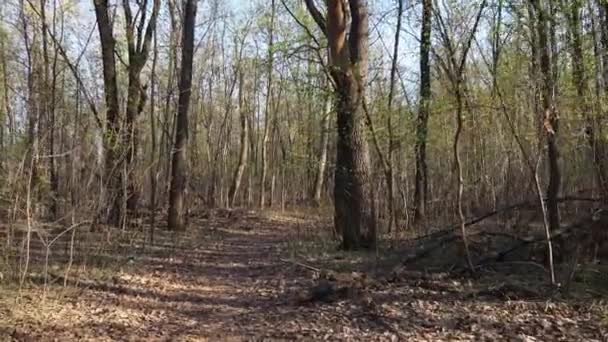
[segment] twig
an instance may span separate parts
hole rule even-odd
[[[470,226],[502,213],[526,207],[532,207],[539,202],[536,200],[528,200],[499,208],[482,215],[469,220],[465,224],[465,226]],[[420,236],[409,240],[408,241],[412,242],[424,239],[428,239],[440,237],[448,234],[455,230],[460,228],[460,223],[434,232],[429,234]],[[586,202],[603,202],[602,198],[579,197],[575,196],[567,196],[556,199],[559,203],[579,201]]]
[[[553,248],[552,244],[551,227],[549,221],[549,215],[546,201],[542,195],[542,191],[540,182],[540,178],[538,172],[542,158],[540,152],[539,155],[536,166],[534,174],[534,179],[543,215],[543,221],[545,230],[545,234],[547,246],[548,257],[550,273],[550,277],[551,285],[556,285],[555,270],[554,265]]]
[[[321,269],[315,267],[299,262],[281,258],[280,261],[286,263],[290,263],[294,265],[299,266],[312,271],[317,272],[321,272]]]
[[[49,242],[48,246],[50,249],[50,246],[56,242],[60,237],[69,232],[83,225],[87,224],[91,224],[93,222],[90,220],[86,220],[78,223],[76,223],[67,228],[56,236],[54,239]]]
[[[499,265],[524,265],[533,266],[542,269],[543,272],[548,272],[546,268],[542,265],[538,263],[530,261],[502,261],[504,262],[497,261],[493,261],[495,262],[490,262],[483,264],[476,265],[475,268],[480,268],[484,266]]]

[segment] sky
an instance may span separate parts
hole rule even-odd
[[[55,0],[57,5],[62,7],[68,13],[65,21],[63,45],[72,61],[76,60],[80,55],[90,37],[89,44],[79,66],[82,73],[91,87],[92,96],[100,98],[102,88],[99,62],[100,58],[98,36],[93,4],[93,0]],[[395,0],[370,0],[372,19],[370,28],[373,53],[385,59],[390,57],[393,42],[395,15],[383,16],[387,12],[395,9]],[[402,36],[401,51],[399,61],[404,78],[413,89],[417,81],[417,59],[418,51],[415,40],[405,32]],[[235,24],[239,25],[252,16],[252,8],[263,6],[265,1],[270,6],[270,0],[245,1],[241,0],[218,0],[229,12],[233,12],[234,16],[231,25]],[[0,0],[5,6],[0,6],[1,17],[4,25],[12,31],[11,35],[16,43],[22,43],[22,35],[18,32],[21,28],[19,20],[19,0]],[[209,21],[209,5],[212,0],[200,0],[197,18],[199,40],[205,28],[205,23]],[[161,0],[161,18],[159,24],[161,34],[166,34],[168,26],[168,20],[166,15],[166,0]],[[418,29],[408,27],[416,21],[408,19],[408,15],[415,19],[413,14],[407,14],[404,18],[404,30],[410,30],[413,35]],[[120,23],[115,25],[115,33],[118,41],[122,41],[120,37],[125,34]],[[120,17],[123,12],[119,0],[110,0],[110,4],[119,5],[116,12]],[[266,41],[263,35],[258,35],[255,43],[263,48]],[[374,15],[383,17],[382,23],[378,26],[374,22]],[[23,56],[23,47],[19,46],[12,53]],[[275,0],[279,10],[283,12],[281,0]],[[293,23],[294,32],[301,32],[297,24]],[[378,32],[382,32],[382,42],[378,38]],[[291,20],[286,14],[283,21]],[[295,7],[295,2],[287,1]],[[47,0],[50,5],[53,0]],[[405,0],[407,5],[410,0]]]
[[[95,17],[93,7],[93,0],[56,0],[58,4],[69,10],[72,14],[66,21],[66,44],[72,58],[76,58],[79,54],[88,38],[92,34],[92,41],[86,52],[92,56],[98,56],[98,35],[96,31]],[[413,0],[405,0],[405,10],[403,21],[403,26],[400,43],[399,67],[408,89],[413,91],[418,81],[418,61],[419,47],[418,42],[420,13],[419,6],[412,7]],[[396,0],[369,0],[372,14],[370,24],[370,40],[372,45],[371,52],[377,58],[381,58],[386,61],[391,57],[394,38],[394,30],[396,19]],[[240,24],[252,16],[252,6],[263,6],[264,2],[270,4],[270,0],[245,1],[241,0],[219,0],[222,5],[236,16],[230,22]],[[209,5],[211,0],[200,0],[199,5],[198,18],[199,28],[198,32],[199,38],[205,29],[204,24],[209,21]],[[17,18],[15,14],[18,7],[18,0],[0,0],[7,5],[8,10],[4,10],[6,18],[8,12],[10,17],[10,7],[13,7],[13,19]],[[161,15],[160,30],[165,32],[168,25],[166,15]],[[118,37],[122,34],[122,27],[117,25],[115,32]],[[161,0],[162,12],[166,11],[165,0]],[[282,11],[281,0],[276,0],[278,8]],[[266,40],[260,39],[256,44],[264,45]],[[296,23],[293,23],[294,30],[300,30]],[[122,15],[122,11],[119,7],[116,14]],[[119,0],[111,0],[115,5]],[[284,20],[290,20],[287,16]]]

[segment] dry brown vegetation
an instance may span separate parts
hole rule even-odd
[[[112,228],[99,234],[78,229],[71,270],[66,272],[70,238],[62,238],[49,257],[48,277],[43,274],[44,249],[36,237],[31,242],[32,267],[21,289],[9,280],[11,274],[4,274],[0,306],[2,339],[21,341],[42,340],[225,340],[292,339],[419,340],[486,340],[509,339],[515,341],[553,340],[605,340],[608,327],[608,309],[604,295],[608,281],[605,267],[597,266],[578,271],[568,290],[549,287],[543,265],[526,260],[523,252],[504,261],[482,264],[474,279],[467,275],[459,239],[448,243],[411,262],[412,251],[428,248],[421,240],[402,240],[395,250],[383,245],[381,253],[363,252],[354,254],[338,251],[336,242],[327,243],[330,221],[310,211],[304,213],[256,212],[244,210],[220,210],[194,216],[191,230],[180,236],[159,230],[154,245],[143,242],[144,233],[126,234]],[[487,248],[480,256],[487,256],[488,249],[499,250],[513,242],[511,237],[480,234],[491,230],[486,226],[477,233],[471,229],[472,247]],[[327,282],[335,289],[348,288],[347,294],[325,295],[313,292]]]
[[[0,0],[0,340],[390,340],[565,340],[608,341],[608,0],[88,0]]]

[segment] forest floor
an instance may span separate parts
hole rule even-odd
[[[328,222],[305,215],[284,215],[243,211],[236,214],[221,215],[193,220],[188,234],[177,238],[157,228],[155,245],[125,247],[118,253],[108,251],[74,262],[68,278],[63,278],[65,263],[54,264],[52,256],[46,286],[41,283],[42,276],[27,278],[21,290],[7,281],[0,286],[0,340],[32,341],[111,340],[125,341],[272,340],[383,340],[387,341],[494,340],[525,341],[556,340],[608,341],[608,308],[602,297],[561,298],[554,296],[537,296],[538,292],[507,285],[509,277],[501,278],[497,273],[474,278],[444,272],[430,273],[399,268],[393,250],[390,258],[378,253],[346,253],[337,251],[333,241],[327,242]],[[307,295],[323,275],[325,270],[353,276],[352,282],[364,283],[340,298],[317,301]]]

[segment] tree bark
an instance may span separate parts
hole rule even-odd
[[[330,116],[332,115],[332,102],[330,96],[326,101],[326,106],[321,121],[321,140],[319,158],[317,165],[317,169],[313,197],[313,205],[320,206],[321,198],[325,176],[325,172],[327,164],[328,151],[329,145]]]
[[[109,211],[107,217],[107,223],[117,226],[121,225],[122,217],[123,202],[122,191],[122,173],[120,169],[120,153],[119,148],[120,140],[119,109],[117,79],[115,60],[115,42],[113,34],[113,25],[110,19],[108,11],[108,0],[94,0],[95,11],[100,38],[102,53],[102,58],[105,100],[107,109],[106,120],[106,129],[103,140],[104,148],[106,153],[105,157],[104,184],[105,182],[106,201],[109,207]]]
[[[598,126],[594,120],[589,95],[589,88],[587,80],[587,74],[584,60],[581,29],[581,17],[582,0],[574,0],[566,5],[570,8],[564,8],[568,21],[568,25],[570,36],[573,81],[577,92],[579,114],[585,121],[585,134],[591,151],[593,167],[602,197],[608,197],[608,180],[606,176],[606,170],[605,163],[602,157],[603,146],[602,137],[597,135],[597,130]]]
[[[430,109],[431,93],[431,79],[430,58],[433,4],[432,0],[423,0],[423,12],[421,32],[420,55],[420,75],[421,79],[420,94],[420,103],[416,123],[415,164],[414,217],[414,222],[420,222],[425,217],[428,189],[426,155],[427,129]]]
[[[53,64],[50,59],[48,44],[46,14],[46,0],[39,0],[40,11],[42,46],[43,67],[42,84],[40,94],[40,98],[41,116],[46,119],[46,134],[47,151],[50,156],[54,155],[54,135],[55,89],[56,55]],[[58,213],[57,193],[58,187],[58,182],[55,165],[55,157],[50,157],[48,160],[50,186],[49,201],[49,213],[51,220],[56,220]],[[53,82],[51,83],[50,68],[52,64]]]
[[[394,140],[394,130],[392,121],[393,113],[392,114],[397,72],[397,64],[398,60],[400,35],[402,23],[403,5],[403,0],[398,0],[398,5],[397,22],[394,42],[390,76],[390,81],[388,99],[388,115],[387,119],[388,135],[388,156],[386,162],[386,175],[388,208],[389,220],[388,232],[391,232],[396,222],[394,203],[395,199],[395,189],[394,185],[395,181],[394,162],[394,152],[396,144]]]
[[[27,94],[25,108],[27,115],[27,126],[25,163],[24,166],[29,168],[30,172],[28,176],[27,188],[29,197],[29,191],[37,188],[38,173],[36,160],[38,147],[38,134],[37,134],[39,119],[40,104],[37,95],[37,90],[36,86],[39,76],[39,63],[34,45],[36,44],[36,35],[30,36],[24,3],[20,1],[20,11],[19,15],[22,28],[24,46],[26,54],[27,68]],[[29,200],[28,202],[28,211],[29,209]]]
[[[7,107],[5,101],[6,101],[6,97],[2,95],[0,98],[0,170],[4,169],[5,159],[6,159],[5,142],[5,132],[7,116],[7,111],[5,110]],[[0,72],[5,79],[6,70],[5,63],[4,41],[4,37],[0,36]],[[7,90],[5,89],[6,85],[3,81],[2,86],[3,92],[4,94]]]
[[[558,230],[560,225],[559,211],[557,197],[559,193],[561,181],[561,175],[558,163],[559,150],[557,144],[556,137],[558,130],[558,118],[555,106],[554,91],[555,84],[552,63],[552,55],[550,38],[548,32],[549,18],[547,14],[547,8],[542,0],[533,0],[537,18],[537,30],[540,55],[540,68],[542,79],[542,120],[547,147],[548,166],[549,176],[549,183],[547,187],[547,201],[546,201],[548,217],[549,229],[553,232]]]
[[[605,95],[608,96],[608,1],[604,0],[597,0],[600,11],[600,40],[602,48],[601,60],[602,64],[602,76]]]
[[[133,164],[137,150],[137,137],[135,123],[137,117],[143,109],[145,102],[146,90],[142,88],[140,77],[142,71],[148,58],[152,38],[156,28],[156,22],[160,7],[160,0],[154,0],[151,16],[146,27],[147,1],[140,2],[138,11],[141,15],[138,23],[132,16],[129,0],[123,0],[123,7],[125,14],[125,28],[128,50],[128,80],[127,101],[125,123],[125,132],[122,143],[125,148],[126,188],[127,209],[132,210],[136,207],[138,200],[138,196],[133,179]]]
[[[192,78],[192,71],[194,48],[194,39],[196,11],[196,0],[186,0],[184,8],[184,22],[182,32],[182,55],[180,77],[176,135],[174,146],[172,153],[172,176],[171,180],[168,217],[168,230],[182,231],[186,230],[185,223],[184,199],[187,179],[186,171],[186,151],[188,135],[188,112],[191,92]]]
[[[155,30],[153,39],[154,43],[150,81],[150,126],[151,144],[149,173],[150,189],[149,209],[150,211],[150,242],[154,244],[154,234],[156,213],[157,201],[157,197],[156,197],[159,169],[158,165],[160,160],[157,156],[157,143],[156,110],[156,88],[157,76],[156,72],[158,59],[158,42],[157,31]]]
[[[608,166],[606,163],[606,155],[608,142],[604,136],[604,122],[608,116],[608,112],[600,105],[598,116],[596,120],[595,131],[593,131],[590,138],[595,139],[595,146],[593,150],[594,156],[596,163],[595,167],[597,172],[600,177],[599,182],[605,202],[608,203]],[[598,0],[598,5],[600,8],[600,16],[599,20],[600,24],[600,39],[601,51],[600,55],[601,65],[597,67],[602,70],[601,80],[603,85],[604,101],[608,98],[608,1],[604,0]]]
[[[454,38],[453,34],[448,27],[444,19],[439,11],[434,12],[438,22],[439,31],[447,57],[438,59],[440,65],[449,79],[456,102],[456,128],[452,145],[457,187],[456,191],[457,199],[457,209],[459,218],[463,244],[467,262],[471,272],[475,272],[470,253],[466,229],[466,220],[463,209],[464,179],[464,170],[461,159],[460,146],[460,139],[463,128],[464,121],[463,114],[467,92],[465,74],[468,55],[474,38],[475,38],[483,12],[487,4],[487,0],[483,0],[479,7],[474,24],[468,33],[468,37],[461,42],[454,42]]]
[[[338,135],[334,193],[335,213],[334,222],[336,231],[342,233],[342,247],[347,250],[374,247],[376,242],[375,194],[372,189],[368,143],[365,136],[364,93],[368,61],[368,8],[366,0],[348,0],[351,17],[350,28],[347,39],[347,24],[345,2],[338,0],[330,0],[326,3],[328,7],[327,22],[327,33],[329,46],[331,75],[336,85],[336,102]]]
[[[271,109],[273,72],[274,53],[273,49],[274,39],[274,29],[275,13],[276,9],[275,4],[275,0],[272,0],[271,7],[271,12],[269,32],[268,53],[267,85],[266,102],[264,117],[264,131],[262,141],[261,161],[262,165],[260,185],[260,200],[259,204],[260,208],[264,208],[266,199],[265,185],[267,176],[268,162],[268,144],[270,136],[270,128],[272,117]]]
[[[13,123],[11,107],[10,101],[9,86],[9,80],[7,67],[8,63],[7,64],[6,44],[5,39],[3,36],[0,40],[0,53],[2,70],[3,98],[3,105],[4,115],[1,123],[3,127],[7,126],[8,136],[8,144],[13,145]],[[4,159],[5,154],[3,154]]]
[[[239,191],[243,174],[244,174],[248,159],[249,149],[248,138],[249,134],[248,113],[249,108],[245,105],[244,98],[245,89],[244,80],[244,75],[243,71],[240,71],[239,78],[239,112],[241,128],[239,144],[240,144],[239,160],[233,179],[229,193],[229,207],[234,207]]]

